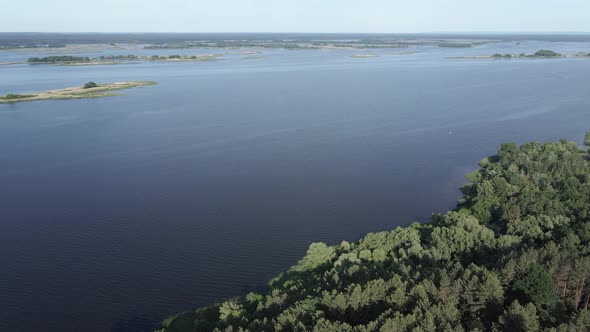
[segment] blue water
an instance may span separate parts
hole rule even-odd
[[[345,239],[351,242],[364,234],[428,219],[431,213],[444,212],[455,205],[464,174],[476,168],[478,159],[494,153],[502,142],[548,141],[564,138],[581,142],[585,131],[590,129],[590,58],[503,60],[452,60],[447,57],[501,53],[528,53],[544,48],[570,53],[590,51],[590,43],[530,41],[517,45],[513,42],[489,44],[469,49],[449,49],[430,46],[388,50],[299,50],[263,50],[257,55],[239,55],[227,50],[220,61],[196,63],[147,63],[112,66],[69,67],[14,65],[0,66],[0,94],[37,91],[80,85],[86,81],[107,82],[137,80],[158,80],[158,86],[123,91],[123,96],[99,99],[34,102],[0,106],[0,331],[113,331],[144,330],[161,317],[262,287],[272,276],[298,261],[313,240],[335,244]],[[20,61],[43,53],[19,51],[1,51],[0,62]],[[219,50],[174,50],[170,54],[215,53]],[[377,52],[381,57],[357,60],[350,55]],[[165,54],[169,51],[147,50],[120,53]],[[410,55],[390,55],[409,51],[418,52]]]

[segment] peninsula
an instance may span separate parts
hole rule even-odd
[[[4,96],[0,96],[0,104],[23,102],[46,100],[60,100],[73,99],[96,98],[113,96],[117,96],[112,91],[127,89],[137,87],[156,85],[156,82],[148,81],[133,81],[131,82],[118,82],[107,84],[97,84],[93,82],[87,82],[84,86],[67,88],[56,90],[50,90],[43,92],[20,94],[8,94]]]

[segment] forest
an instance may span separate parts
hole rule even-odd
[[[481,160],[479,170],[467,176],[469,183],[461,189],[464,194],[453,211],[432,216],[431,222],[400,227],[387,231],[367,234],[364,238],[352,243],[344,241],[338,245],[311,244],[305,256],[295,265],[270,281],[266,291],[229,299],[211,306],[179,314],[160,323],[159,332],[228,331],[539,331],[588,331],[590,323],[590,153],[573,142],[563,140],[553,143],[503,144],[496,155]]]

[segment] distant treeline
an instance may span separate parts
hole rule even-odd
[[[497,53],[492,56],[495,58],[511,58],[514,56],[511,54],[503,54]]]
[[[560,57],[564,56],[560,53],[555,52],[550,50],[539,50],[533,54],[529,54],[529,55],[523,53],[517,54],[503,54],[497,53],[493,55],[492,56],[492,57],[497,58],[507,58],[507,59],[511,58],[538,57]]]
[[[199,55],[201,56],[193,55],[172,55],[164,56],[154,55],[149,58],[151,60],[172,60],[176,59],[187,60],[194,60],[199,59],[204,60],[217,58],[217,55]]]
[[[6,50],[24,48],[63,48],[67,46],[64,44],[24,44],[22,45],[4,45],[0,46],[0,50]]]
[[[30,63],[51,63],[72,62],[87,62],[91,61],[91,58],[87,57],[65,56],[50,56],[41,58],[36,57],[28,58],[27,62]]]
[[[116,55],[100,56],[99,59],[102,60],[134,60],[139,58],[138,56],[130,54],[126,55]]]
[[[29,63],[72,63],[89,62],[95,60],[132,60],[139,59],[139,57],[135,55],[130,54],[126,55],[116,55],[100,56],[97,58],[84,57],[68,56],[52,56],[40,58],[36,57],[30,58],[26,61]]]
[[[65,56],[50,56],[41,58],[37,57],[28,58],[27,63],[32,64],[68,64],[91,63],[107,63],[111,61],[115,63],[120,60],[136,60],[140,61],[157,60],[198,60],[203,61],[216,59],[219,55],[206,54],[208,55],[166,55],[162,56],[158,55],[148,56],[141,56],[130,54],[125,55],[104,55],[94,58],[89,57]]]

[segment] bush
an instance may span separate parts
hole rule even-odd
[[[541,57],[557,57],[561,56],[561,54],[550,50],[538,50],[534,55],[534,56]]]
[[[85,83],[83,88],[86,89],[88,89],[98,87],[98,84],[94,82],[90,81],[92,82],[89,82]]]
[[[6,96],[0,97],[0,99],[9,100],[18,99],[34,97],[36,95],[29,95],[11,94],[7,94]]]

